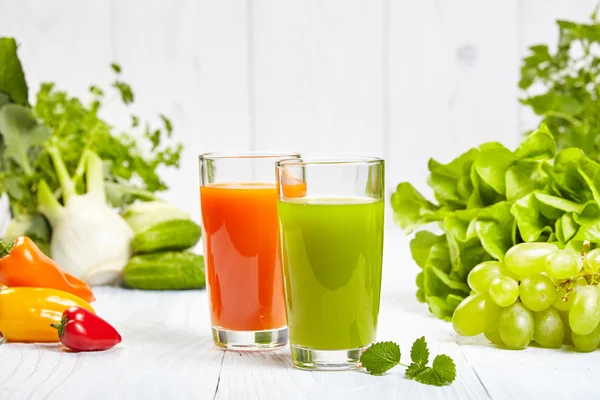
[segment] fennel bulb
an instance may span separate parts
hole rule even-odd
[[[57,173],[62,192],[63,205],[56,199],[45,181],[41,179],[38,189],[39,211],[45,215],[53,229],[51,244],[52,258],[66,271],[92,285],[102,285],[116,282],[121,276],[122,271],[131,256],[130,243],[133,236],[132,230],[122,217],[107,204],[104,187],[103,164],[99,156],[88,150],[82,156],[85,167],[87,192],[83,194],[76,194],[75,185],[68,173],[58,149],[49,145],[48,150]]]

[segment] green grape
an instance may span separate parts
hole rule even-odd
[[[553,282],[546,275],[535,275],[523,279],[520,284],[519,293],[521,301],[532,311],[541,311],[546,309],[554,303],[556,296],[556,290]]]
[[[574,294],[573,300],[569,312],[569,324],[573,333],[580,335],[586,335],[592,332],[600,322],[599,291],[593,286],[588,286],[579,287]]]
[[[533,340],[541,346],[545,348],[559,348],[563,342],[565,335],[565,331],[562,320],[558,312],[554,307],[551,307],[546,310],[534,313],[534,333]]]
[[[475,294],[464,299],[458,306],[454,312],[452,320],[454,331],[461,336],[474,336],[483,332],[485,328],[485,314],[484,310],[486,298],[483,294]]]
[[[556,279],[566,279],[574,276],[582,269],[582,263],[581,256],[571,250],[557,250],[546,257],[546,267],[545,269],[548,275]]]
[[[472,269],[468,275],[467,282],[470,288],[476,292],[481,293],[487,293],[491,281],[497,277],[502,275],[502,270],[505,270],[502,262],[494,261],[487,261],[479,264]]]
[[[503,307],[507,307],[515,302],[519,295],[519,287],[517,282],[513,279],[509,277],[505,276],[499,276],[492,281],[489,288],[489,295],[491,300],[499,306]]]
[[[510,248],[505,255],[504,260],[505,267],[522,278],[532,275],[539,274],[545,270],[546,266],[546,257],[551,253],[559,249],[556,245],[549,243],[521,243]]]
[[[566,344],[571,344],[572,342],[572,333],[569,324],[569,317],[568,312],[564,311],[559,311],[559,314],[561,319],[563,323],[564,332],[564,336],[563,343]]]
[[[552,253],[559,249],[553,243],[520,243],[510,248],[504,256],[504,266],[522,278],[528,276],[542,273],[546,268],[546,257],[551,253]]]
[[[600,323],[591,333],[584,335],[579,335],[573,332],[572,335],[572,341],[577,351],[582,352],[590,352],[596,349],[600,343]]]
[[[585,267],[586,272],[593,274],[597,273],[600,269],[600,248],[596,248],[587,253],[584,259]]]
[[[494,329],[487,329],[484,331],[484,335],[488,340],[494,344],[499,345],[504,345],[504,343],[500,335],[498,327]]]
[[[562,311],[568,311],[572,302],[572,292],[567,293],[565,288],[559,286],[556,289],[555,300],[553,305],[557,310]]]
[[[484,333],[485,337],[493,343],[499,345],[503,345],[503,343],[498,330],[500,315],[503,309],[503,308],[499,306],[489,299],[487,298],[484,306],[485,318],[485,328]]]
[[[516,302],[502,311],[500,316],[499,327],[499,333],[502,341],[508,349],[523,349],[529,344],[533,337],[534,331],[534,322],[533,313],[520,302]]]
[[[499,306],[488,298],[487,298],[484,305],[484,310],[485,316],[484,315],[485,324],[485,329],[497,329],[498,327],[501,312],[503,308]]]

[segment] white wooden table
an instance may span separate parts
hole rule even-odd
[[[308,372],[293,368],[287,347],[278,351],[243,354],[218,350],[211,342],[206,291],[157,292],[107,288],[96,288],[97,301],[94,305],[98,313],[113,324],[122,334],[123,342],[117,347],[105,352],[80,354],[64,352],[59,345],[5,344],[0,346],[0,400],[13,399],[221,399],[432,399],[437,398],[460,399],[600,399],[600,350],[589,354],[532,348],[522,351],[501,350],[488,345],[484,338],[459,338],[452,330],[451,325],[433,318],[414,296],[414,277],[418,269],[409,257],[408,240],[398,229],[389,228],[386,239],[384,278],[378,340],[394,340],[400,344],[404,360],[408,361],[410,347],[415,338],[425,335],[433,355],[443,352],[453,357],[457,365],[457,379],[452,385],[440,388],[422,385],[406,379],[401,368],[393,369],[381,378],[361,372]]]

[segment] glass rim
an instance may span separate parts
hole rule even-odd
[[[221,159],[263,159],[288,158],[296,159],[302,155],[300,153],[292,152],[261,151],[240,151],[236,152],[209,152],[200,154],[198,157],[200,160],[204,160],[208,159],[212,160]]]
[[[277,161],[275,166],[281,167],[289,165],[298,165],[302,166],[311,165],[359,165],[382,164],[386,161],[382,158],[378,157],[321,157],[317,158],[293,158]]]

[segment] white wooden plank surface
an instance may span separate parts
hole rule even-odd
[[[247,150],[250,146],[249,125],[246,20],[245,4],[238,1],[179,0],[172,2],[154,2],[150,7],[145,0],[114,1],[112,5],[113,56],[123,66],[125,79],[131,83],[137,96],[134,109],[141,116],[151,117],[163,112],[172,117],[175,131],[173,139],[184,144],[180,170],[166,170],[163,176],[171,187],[164,199],[189,211],[194,219],[199,221],[198,154],[211,151],[232,151]]]
[[[254,88],[256,148],[275,149],[286,148],[313,156],[361,155],[383,156],[383,92],[382,85],[383,17],[383,1],[358,0],[349,2],[344,0],[326,1],[310,0],[301,2],[261,1],[252,2],[252,27]]]
[[[514,147],[517,140],[517,57],[516,0],[485,2],[474,0],[439,1],[424,0],[416,2],[392,1],[390,5],[390,116],[391,146],[388,178],[393,185],[401,181],[410,181],[420,190],[426,191],[427,161],[431,157],[443,162],[449,162],[464,151],[483,142],[495,140]],[[389,190],[396,189],[390,184]]]
[[[86,94],[90,84],[104,81],[110,77],[111,48],[110,35],[110,3],[106,1],[99,2],[88,0],[76,2],[65,0],[60,0],[49,2],[34,0],[13,1],[9,0],[0,0],[0,36],[14,36],[20,46],[19,55],[25,68],[26,78],[29,84],[30,98],[32,102],[41,82],[50,81],[78,96]]]
[[[223,399],[358,399],[371,398],[394,399],[527,399],[532,398],[563,399],[567,396],[584,399],[597,398],[597,381],[600,352],[582,354],[564,350],[547,350],[531,347],[523,351],[502,350],[486,343],[485,338],[461,338],[454,334],[450,324],[434,319],[414,297],[414,277],[418,269],[410,259],[408,240],[396,227],[386,231],[383,292],[377,340],[394,340],[401,345],[405,361],[413,340],[424,335],[433,354],[445,353],[453,357],[457,365],[458,378],[452,385],[440,388],[422,385],[405,379],[401,368],[396,368],[382,377],[370,376],[362,372],[311,372],[294,369],[291,364],[288,347],[277,351],[258,353],[221,352],[211,344],[206,291],[146,292],[114,288],[97,289],[96,311],[119,329],[123,336],[123,343],[107,352],[78,354],[63,352],[55,345],[4,344],[0,346],[0,399],[63,399],[67,398],[98,399],[166,398]]]
[[[172,187],[166,198],[199,218],[196,153],[215,150],[271,149],[291,147],[311,155],[364,154],[385,155],[388,162],[388,192],[399,181],[408,180],[424,191],[428,157],[447,162],[466,149],[487,140],[499,140],[512,147],[522,131],[537,121],[516,105],[519,60],[528,44],[556,42],[555,18],[586,20],[596,0],[394,1],[239,1],[179,0],[171,2],[130,0],[92,1],[0,0],[0,35],[16,36],[33,94],[41,81],[52,81],[76,95],[83,95],[91,82],[110,82],[109,62],[119,60],[136,94],[135,112],[146,118],[163,111],[174,118],[175,138],[186,144],[181,170],[165,174]],[[409,257],[407,240],[395,228],[387,238],[384,289],[378,339],[399,341],[406,355],[414,338],[426,334],[433,352],[445,351],[456,359],[460,378],[450,387],[432,388],[405,380],[400,369],[380,378],[360,373],[313,373],[292,369],[288,349],[258,354],[223,353],[211,346],[205,292],[149,293],[107,289],[98,290],[98,310],[122,331],[125,341],[118,349],[105,353],[81,355],[57,352],[52,346],[0,345],[0,400],[30,398],[315,398],[458,398],[462,399],[595,398],[599,352],[588,354],[530,349],[520,352],[503,351],[484,344],[486,340],[457,338],[449,325],[432,318],[413,295],[416,268]],[[109,106],[107,112],[112,121],[122,118]]]

